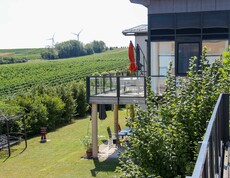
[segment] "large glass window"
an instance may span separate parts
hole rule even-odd
[[[152,42],[151,45],[151,68],[152,84],[152,88],[154,92],[158,94],[162,93],[165,89],[165,77],[163,77],[167,75],[167,73],[170,61],[174,62],[173,63],[172,69],[172,73],[175,74],[175,42],[171,41],[167,42]]]
[[[190,58],[196,56],[198,59],[200,54],[199,50],[200,48],[200,44],[198,43],[178,43],[178,48],[177,65],[177,74],[180,75],[185,75],[188,70]]]
[[[208,49],[207,53],[207,57],[211,64],[212,63],[218,58],[221,57],[222,53],[226,48],[227,50],[228,45],[228,41],[226,40],[206,40],[202,42],[202,46],[204,47],[205,45]]]
[[[174,70],[175,52],[175,42],[152,42],[151,47],[151,52],[152,50],[151,57],[151,65],[152,63],[151,70],[151,75],[157,75],[155,76],[162,75],[167,75],[167,71],[169,66],[170,61],[174,62],[173,63],[173,75],[175,70]]]

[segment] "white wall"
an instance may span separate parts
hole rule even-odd
[[[147,36],[135,36],[135,48],[138,43],[142,51],[141,53],[140,51],[141,56],[140,54],[140,61],[142,65],[145,65],[145,72],[147,69],[147,64],[146,66],[147,58],[147,42],[144,40],[147,40]],[[145,58],[145,60],[143,56],[143,55],[144,53]],[[143,67],[142,70],[144,69]],[[142,53],[143,51],[143,54]]]

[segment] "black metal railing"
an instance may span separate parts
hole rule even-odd
[[[229,140],[229,98],[230,94],[221,94],[219,97],[214,109],[205,134],[204,136],[204,140],[200,143],[201,145],[199,153],[194,170],[192,176],[187,176],[187,178],[200,178],[212,177],[210,178],[218,177],[222,177],[223,164],[224,158],[224,148]]]

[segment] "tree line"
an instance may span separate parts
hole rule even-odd
[[[28,61],[28,58],[24,57],[23,58],[11,57],[1,57],[0,60],[0,65],[5,64],[9,64],[20,63],[24,63]]]
[[[54,48],[50,47],[47,48],[41,53],[41,57],[44,59],[48,59],[49,60],[54,59],[65,58],[76,57],[93,54],[96,53],[100,53],[105,51],[108,49],[103,41],[98,41],[94,40],[94,41],[85,45],[81,42],[77,40],[69,40],[55,45]]]

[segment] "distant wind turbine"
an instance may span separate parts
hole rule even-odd
[[[52,38],[47,39],[47,40],[51,40],[52,42],[52,47],[54,47],[55,40],[54,42],[54,40],[55,32],[52,37]]]
[[[72,34],[76,35],[79,42],[80,33],[84,30],[83,29],[79,32],[77,33],[73,33],[72,31]]]

